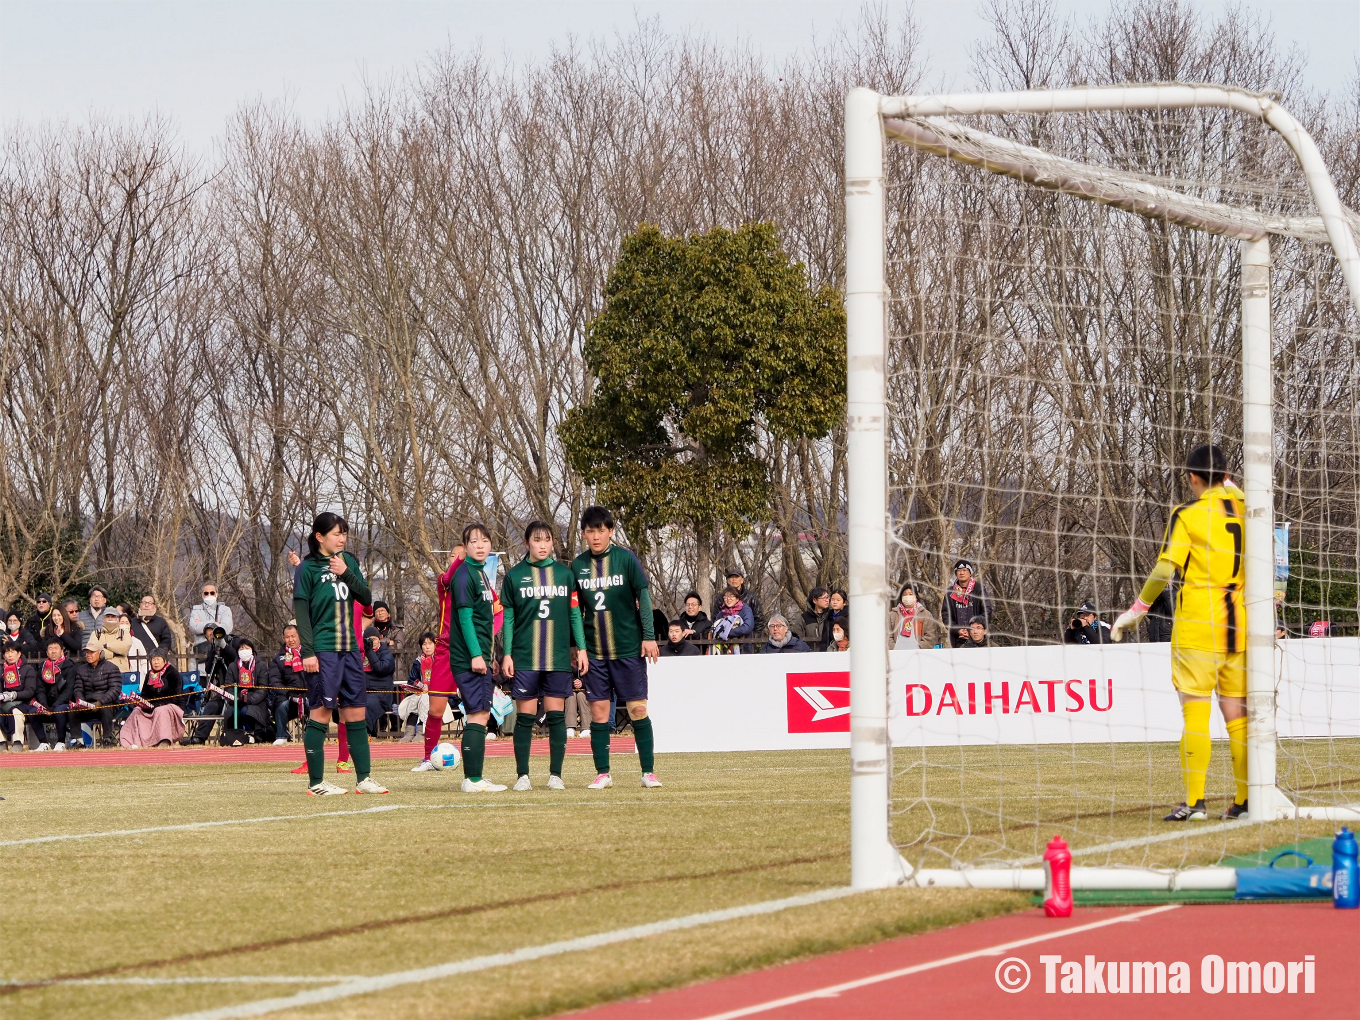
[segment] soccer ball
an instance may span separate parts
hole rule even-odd
[[[441,742],[435,746],[431,753],[430,758],[431,765],[437,770],[456,769],[460,763],[461,758],[459,750],[456,744],[449,742]]]

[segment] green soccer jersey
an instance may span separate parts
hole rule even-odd
[[[487,586],[483,563],[465,560],[454,573],[450,587],[455,618],[449,632],[449,659],[452,674],[471,672],[471,660],[479,655],[488,661],[493,653],[494,590]]]
[[[611,545],[598,557],[587,550],[576,557],[573,566],[589,656],[598,659],[617,659],[637,657],[641,654],[641,641],[655,641],[648,581],[640,564],[633,552]]]
[[[552,558],[535,563],[526,558],[508,570],[502,581],[501,602],[504,611],[503,638],[518,670],[566,671],[571,669],[570,648],[574,633],[582,640],[578,626],[573,628],[573,615],[579,620],[574,580],[571,569]]]
[[[360,643],[356,623],[356,604],[367,605],[371,603],[371,593],[356,559],[348,551],[342,554],[347,567],[346,572],[338,577],[331,572],[328,557],[320,553],[310,554],[295,568],[294,587],[294,609],[302,645],[302,656],[308,657],[318,652],[344,652],[359,649]]]

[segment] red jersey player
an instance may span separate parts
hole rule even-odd
[[[453,575],[465,557],[464,547],[460,544],[453,549],[447,570],[437,580],[439,618],[434,659],[429,692],[429,708],[426,719],[424,738],[424,759],[411,770],[417,772],[431,771],[430,755],[440,739],[444,715],[449,697],[457,692],[449,660],[449,632],[454,622],[451,589]]]

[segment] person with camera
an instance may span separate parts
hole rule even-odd
[[[1086,602],[1073,615],[1063,636],[1064,644],[1095,645],[1111,643],[1111,626],[1099,620],[1096,608],[1090,602]]]
[[[365,674],[367,696],[366,721],[370,737],[377,738],[380,720],[392,711],[395,694],[395,658],[388,640],[373,626],[365,631],[362,663]],[[379,610],[375,604],[375,613]]]
[[[230,608],[218,601],[218,586],[214,583],[205,583],[202,589],[202,601],[192,607],[188,622],[188,635],[205,635],[204,639],[195,643],[194,650],[201,669],[205,668],[212,638],[210,628],[221,628],[226,636],[230,637],[233,632],[233,618]]]
[[[204,627],[203,657],[199,680],[205,692],[200,705],[200,715],[209,717],[222,716],[224,729],[231,725],[232,700],[222,694],[234,683],[232,673],[237,661],[236,647],[224,627],[210,624]],[[213,718],[202,718],[195,726],[193,731],[184,742],[191,745],[205,745],[217,720]]]

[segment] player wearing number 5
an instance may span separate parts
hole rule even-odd
[[[543,698],[549,737],[550,759],[549,789],[565,789],[561,776],[566,747],[565,700],[572,690],[571,644],[583,650],[586,646],[572,569],[553,559],[553,530],[547,522],[533,520],[525,530],[526,558],[508,570],[502,581],[501,601],[504,611],[502,637],[506,651],[501,672],[512,681],[512,693],[518,707],[513,739],[518,775],[515,791],[531,790],[529,773],[530,751],[539,698]]]
[[[347,791],[324,780],[324,745],[333,712],[339,711],[339,724],[345,728],[357,781],[355,793],[382,794],[389,792],[370,777],[370,752],[366,720],[367,696],[359,639],[355,624],[355,603],[369,604],[373,598],[356,559],[346,551],[348,523],[337,514],[326,512],[315,517],[308,539],[310,553],[294,570],[294,610],[301,643],[302,667],[307,678],[309,718],[303,735],[310,784],[307,793],[316,796],[343,794]]]
[[[1221,817],[1234,818],[1247,814],[1246,623],[1243,593],[1245,576],[1243,550],[1244,495],[1227,477],[1226,456],[1218,446],[1205,445],[1194,449],[1186,460],[1187,482],[1197,498],[1174,509],[1156,566],[1133,605],[1114,623],[1112,640],[1123,640],[1178,570],[1183,576],[1172,629],[1172,680],[1182,703],[1184,729],[1181,744],[1181,761],[1187,801],[1166,817],[1167,822],[1207,818],[1204,790],[1211,749],[1209,726],[1212,697],[1216,690],[1228,733],[1236,790],[1233,804]]]

